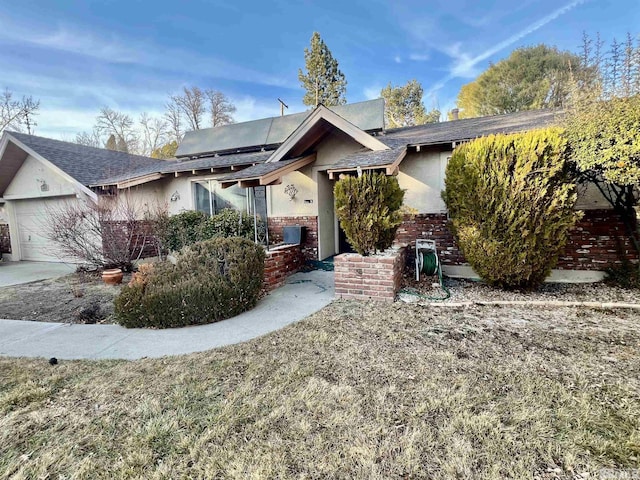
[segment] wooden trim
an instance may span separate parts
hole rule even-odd
[[[117,183],[117,189],[124,189],[128,188],[153,181],[163,178],[165,175],[161,173],[156,173],[143,176]]]
[[[243,188],[259,186],[276,185],[282,183],[281,178],[285,175],[316,161],[316,153],[313,154],[303,157],[295,161],[272,172],[263,175],[234,180],[220,181],[219,182],[223,189],[228,188],[236,184]]]
[[[279,161],[295,147],[297,143],[301,141],[314,125],[323,120],[341,130],[363,146],[371,150],[376,151],[388,150],[389,147],[374,137],[365,132],[321,104],[305,119],[271,156],[266,162],[270,163]]]

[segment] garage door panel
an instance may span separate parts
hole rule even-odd
[[[74,259],[64,256],[58,245],[47,238],[46,233],[48,226],[48,213],[64,206],[70,202],[78,202],[74,197],[56,197],[52,198],[15,201],[14,206],[18,230],[18,238],[22,260],[56,262],[76,263]]]

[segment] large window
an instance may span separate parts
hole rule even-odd
[[[194,205],[196,210],[201,211],[209,215],[213,215],[218,213],[224,209],[232,209],[253,214],[253,208],[254,202],[253,193],[253,189],[246,188],[242,188],[236,185],[223,189],[217,181],[213,180],[202,180],[193,183],[194,193]],[[265,187],[255,187],[255,200],[256,210],[259,216],[266,217],[266,208]]]

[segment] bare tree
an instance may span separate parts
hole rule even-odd
[[[145,112],[140,115],[139,124],[142,132],[141,139],[141,154],[147,156],[151,156],[152,153],[163,145],[168,142],[170,132],[168,122],[162,118],[151,117]]]
[[[6,129],[12,129],[21,132],[26,129],[29,134],[33,133],[33,127],[36,126],[32,117],[38,114],[40,104],[39,100],[35,100],[30,96],[28,97],[24,96],[19,100],[14,100],[12,91],[6,88],[0,95],[0,133]]]
[[[104,148],[104,143],[100,131],[95,127],[89,132],[82,132],[76,135],[75,139],[75,143],[86,146],[98,148]]]
[[[205,92],[198,87],[183,87],[183,94],[175,95],[171,96],[171,101],[177,106],[186,119],[189,127],[193,130],[198,130],[202,128],[203,124],[203,118],[207,111],[207,101]]]
[[[232,114],[236,112],[236,108],[226,95],[219,91],[209,89],[204,91],[209,103],[209,110],[211,121],[211,126],[214,127],[234,123],[234,120]]]
[[[129,152],[137,152],[139,139],[137,133],[134,128],[134,122],[130,115],[114,110],[109,107],[103,107],[96,119],[96,128],[102,134],[109,135],[113,134],[117,139],[118,150]]]
[[[177,142],[181,142],[183,133],[182,126],[182,115],[180,107],[176,104],[172,97],[166,106],[166,111],[164,117],[167,121],[169,125],[170,134],[173,140]]]
[[[97,203],[68,202],[60,206],[48,209],[47,213],[48,223],[44,225],[46,237],[56,243],[62,256],[75,258],[95,267],[104,268],[121,268],[125,270],[131,270],[133,262],[146,256],[159,254],[162,250],[162,226],[166,224],[166,208],[157,208],[152,211],[143,209],[124,194],[117,197],[100,197]]]

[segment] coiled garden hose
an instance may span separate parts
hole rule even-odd
[[[437,274],[440,287],[445,292],[445,296],[433,297],[422,294],[412,289],[401,289],[399,293],[404,293],[428,300],[442,301],[450,298],[451,294],[449,289],[444,284],[441,266],[439,260],[435,251],[431,250],[423,250],[416,253],[420,256],[417,263],[420,267],[420,273],[421,273],[427,276],[432,276]]]

